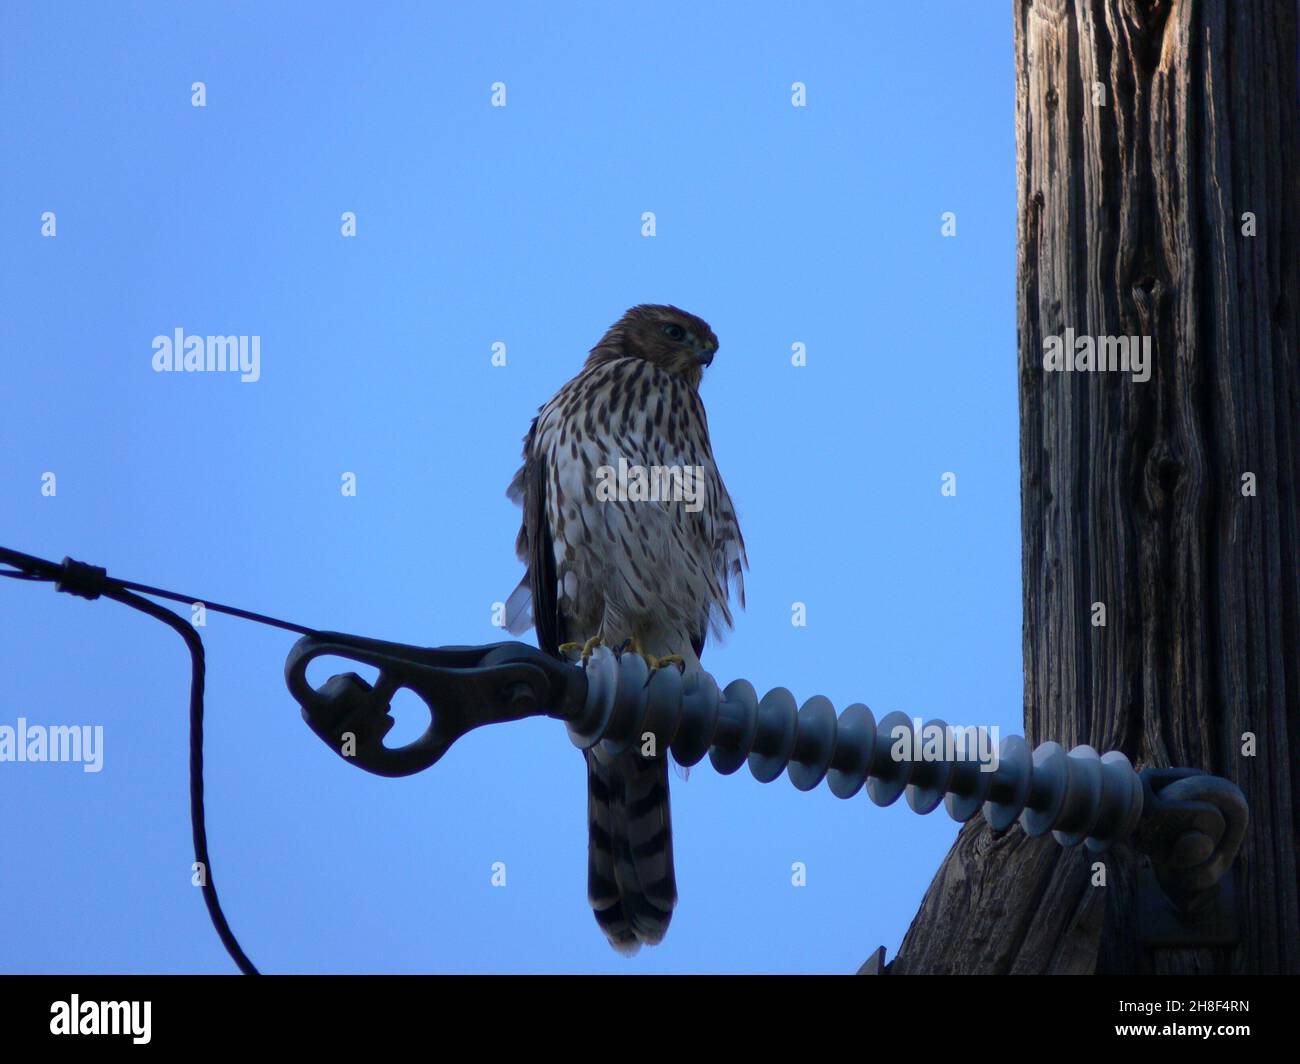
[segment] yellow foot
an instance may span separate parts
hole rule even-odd
[[[683,672],[685,667],[684,659],[677,655],[666,655],[662,657],[658,657],[646,651],[638,638],[633,637],[626,640],[621,648],[620,653],[631,651],[644,659],[652,672],[671,664],[676,664]]]
[[[603,644],[602,636],[596,635],[587,640],[585,644],[581,644],[574,642],[561,643],[558,648],[562,654],[579,654],[581,661],[585,663],[590,657],[596,647]]]

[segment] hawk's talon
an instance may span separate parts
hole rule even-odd
[[[645,660],[651,673],[671,664],[676,664],[684,673],[685,669],[685,661],[678,655],[667,655],[659,657],[646,651],[638,638],[634,636],[625,640],[619,650],[619,654],[631,652]]]
[[[578,654],[580,662],[585,665],[597,646],[603,645],[603,638],[598,635],[590,638],[583,644],[572,642],[559,643],[558,650],[564,654]]]

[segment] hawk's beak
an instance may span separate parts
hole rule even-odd
[[[707,367],[711,365],[714,357],[715,349],[704,347],[696,347],[695,350],[697,364],[703,367]]]

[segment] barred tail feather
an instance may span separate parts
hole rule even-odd
[[[589,897],[596,919],[615,950],[630,957],[643,945],[659,944],[666,932],[677,900],[673,863],[667,758],[645,759],[634,749],[612,756],[599,750],[587,751],[589,790]]]

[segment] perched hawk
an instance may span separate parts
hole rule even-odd
[[[707,632],[730,627],[729,590],[733,578],[742,607],[745,551],[734,508],[715,465],[698,386],[719,345],[706,322],[673,306],[641,305],[629,310],[590,351],[582,370],[541,409],[524,440],[523,464],[507,492],[524,510],[516,551],[528,570],[507,604],[507,628],[518,635],[532,622],[541,648],[555,656],[600,644],[641,653],[655,666],[697,671]],[[616,950],[629,955],[664,938],[676,901],[666,753],[646,759],[637,745],[614,755],[599,745],[585,753],[589,786],[589,898],[597,921]]]

